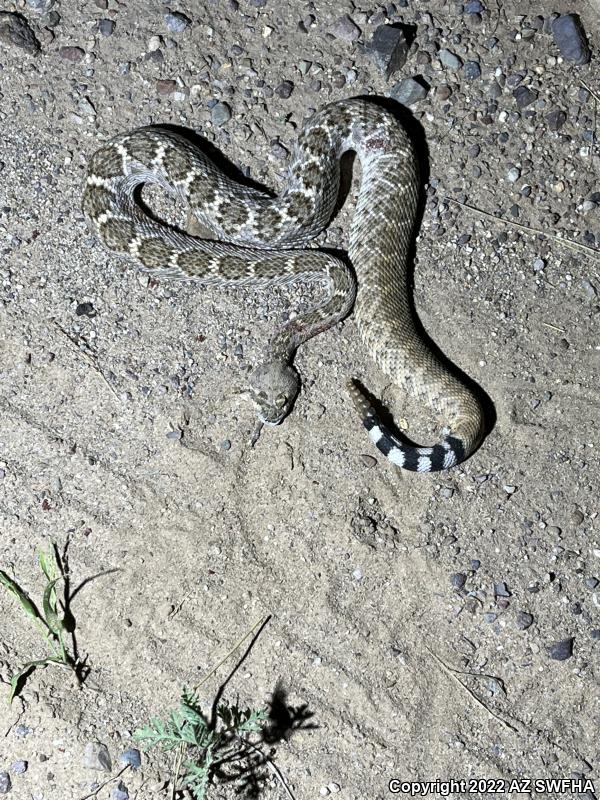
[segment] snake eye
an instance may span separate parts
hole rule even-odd
[[[275,400],[275,403],[276,407],[280,409],[284,407],[287,401],[287,398],[285,394],[279,394]]]

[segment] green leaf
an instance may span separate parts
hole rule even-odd
[[[30,617],[39,619],[40,615],[34,603],[24,590],[12,579],[7,575],[4,571],[0,570],[0,584],[4,585],[8,590],[16,596],[25,611]]]
[[[15,696],[19,694],[28,676],[32,672],[38,667],[44,668],[50,663],[62,663],[57,659],[49,656],[48,658],[29,662],[23,666],[19,672],[12,676],[10,683],[11,687],[11,691],[9,695],[9,704],[11,704]]]
[[[48,581],[54,580],[56,575],[56,562],[53,554],[47,554],[43,551],[40,551],[38,555],[40,566]]]
[[[48,626],[54,635],[58,637],[60,633],[64,628],[63,622],[59,617],[57,613],[57,601],[55,589],[56,583],[62,578],[56,578],[48,583],[45,589],[43,597],[43,607],[45,619]]]

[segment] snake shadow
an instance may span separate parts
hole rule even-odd
[[[362,96],[361,98],[380,106],[393,115],[406,129],[413,143],[419,164],[419,193],[417,213],[409,254],[407,282],[409,287],[409,304],[415,327],[422,339],[443,364],[477,397],[482,406],[484,417],[484,435],[476,450],[480,447],[487,435],[493,430],[497,419],[494,403],[486,392],[466,373],[447,357],[438,345],[430,337],[419,319],[414,303],[414,282],[416,251],[416,240],[426,209],[426,189],[430,176],[430,160],[425,131],[422,125],[407,108],[393,99],[376,96]],[[159,124],[151,127],[177,133],[202,150],[225,175],[244,186],[262,191],[273,197],[277,194],[271,187],[250,177],[248,168],[243,170],[233,163],[212,143],[192,130],[173,124]],[[347,199],[351,188],[355,157],[355,153],[349,152],[342,157],[339,191],[330,223],[336,218]],[[379,400],[366,391],[373,405],[383,422],[391,428],[401,440],[412,446],[416,444],[395,426],[392,416]],[[319,248],[338,257],[352,268],[347,252],[331,247]],[[146,207],[145,211],[152,217],[152,211]]]
[[[407,281],[409,289],[409,303],[414,325],[420,336],[430,349],[448,369],[455,376],[476,396],[482,406],[484,419],[484,434],[475,451],[479,448],[496,424],[496,409],[492,400],[482,387],[452,361],[447,356],[429,335],[418,317],[414,303],[414,283],[416,252],[416,241],[426,209],[426,189],[430,176],[430,160],[425,131],[421,124],[406,107],[390,98],[374,96],[362,96],[361,98],[378,105],[393,115],[407,131],[413,143],[419,164],[419,193],[417,213],[409,254]],[[332,219],[339,213],[350,192],[355,158],[355,153],[346,153],[342,159],[340,189]],[[362,389],[377,412],[382,422],[396,433],[398,438],[411,446],[419,446],[397,428],[388,409],[361,384]],[[347,254],[342,251],[330,250],[328,251],[350,264]]]

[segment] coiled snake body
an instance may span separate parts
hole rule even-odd
[[[414,231],[418,194],[418,164],[410,138],[395,117],[371,101],[356,99],[332,103],[313,116],[300,134],[284,191],[277,197],[241,185],[225,176],[200,149],[176,133],[160,128],[143,128],[118,136],[99,149],[90,160],[82,207],[108,249],[134,259],[143,271],[166,278],[199,282],[204,285],[279,285],[300,279],[322,281],[327,291],[321,304],[295,318],[271,338],[266,358],[250,377],[250,394],[262,422],[277,424],[289,413],[299,389],[299,378],[291,363],[298,345],[344,318],[352,310],[361,338],[379,367],[397,386],[430,406],[446,423],[440,443],[430,447],[416,447],[395,436],[381,421],[356,382],[350,382],[350,393],[374,444],[395,465],[418,471],[444,470],[470,455],[482,437],[482,410],[476,397],[430,349],[416,329],[410,307],[407,267],[408,252]],[[340,157],[347,149],[356,151],[363,171],[350,233],[349,256],[357,278],[341,260],[314,249],[302,249],[329,223],[338,194]],[[135,188],[147,182],[156,182],[185,200],[201,224],[212,232],[213,239],[199,239],[152,219],[135,200]]]

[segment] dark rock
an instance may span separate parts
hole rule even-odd
[[[406,106],[410,106],[426,97],[429,91],[429,85],[420,77],[413,78],[407,77],[390,89],[390,96],[394,99]]]
[[[513,92],[513,96],[519,108],[524,108],[536,101],[539,93],[524,86],[518,86]]]
[[[82,302],[77,305],[75,312],[77,316],[87,316],[91,318],[96,316],[96,310],[91,302]]]
[[[461,590],[464,586],[466,584],[467,578],[466,574],[462,573],[455,573],[451,576],[450,580],[453,588],[457,590]]]
[[[591,58],[591,53],[585,32],[578,14],[566,14],[558,17],[552,22],[552,32],[554,40],[564,58],[568,61],[577,65],[583,65],[589,62]]]
[[[553,131],[558,131],[565,123],[567,118],[565,112],[559,109],[555,109],[548,114],[547,114],[545,118],[548,124],[548,127]]]
[[[381,25],[376,29],[370,42],[366,44],[364,50],[372,59],[380,71],[388,79],[402,68],[406,62],[410,45],[414,38],[415,32],[414,28],[398,24],[392,25]]]
[[[574,638],[571,637],[566,639],[556,642],[546,647],[547,654],[551,659],[559,661],[565,661],[572,657]]]
[[[294,83],[288,80],[284,80],[276,87],[275,92],[280,98],[284,99],[288,99],[291,95],[294,89]]]
[[[0,773],[0,795],[8,794],[12,787],[11,780],[9,774],[5,770]]]
[[[505,582],[499,582],[494,585],[494,593],[496,597],[510,597],[511,594],[507,587]]]
[[[473,60],[465,62],[463,70],[465,76],[468,80],[472,80],[481,77],[481,67],[479,62]]]
[[[122,753],[119,759],[121,763],[131,766],[132,769],[139,769],[141,765],[141,756],[140,751],[136,748],[129,748]]]
[[[18,13],[0,12],[0,41],[12,45],[21,49],[28,53],[33,55],[39,52],[41,46],[33,31],[24,17]]]
[[[530,613],[522,611],[518,611],[516,617],[516,627],[520,630],[525,630],[529,628],[533,623],[534,619]]]

